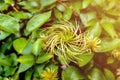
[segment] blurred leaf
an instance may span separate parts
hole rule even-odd
[[[83,80],[84,78],[84,76],[80,73],[78,69],[72,66],[69,66],[66,70],[62,71],[62,80]]]
[[[81,67],[85,66],[86,64],[92,60],[93,56],[93,54],[83,54],[78,56],[79,60],[78,61],[78,65]]]
[[[57,4],[57,6],[56,6],[59,11],[63,12],[67,9],[61,4]]]
[[[19,53],[21,53],[27,44],[28,43],[26,39],[24,38],[20,38],[16,39],[13,43],[13,46],[15,50]]]
[[[10,4],[14,4],[15,3],[14,0],[3,0],[6,2],[4,3]]]
[[[50,5],[56,2],[56,0],[40,0],[41,7],[45,7]]]
[[[97,37],[99,37],[100,36],[102,31],[101,27],[99,23],[94,24],[96,25],[90,27],[87,29],[88,33],[88,37],[92,38]]]
[[[16,70],[17,70],[17,67],[10,67],[6,66],[5,68],[4,66],[4,73],[5,71],[4,76],[7,76],[14,75]]]
[[[111,64],[115,62],[113,61],[115,61],[113,57],[108,57],[107,60],[107,64]]]
[[[0,65],[5,66],[10,66],[11,65],[9,61],[9,59],[5,58],[0,58]]]
[[[3,11],[8,9],[9,5],[6,4],[4,0],[0,0],[0,11]]]
[[[61,20],[62,18],[62,14],[59,10],[55,9],[54,10],[54,14],[56,19]]]
[[[34,56],[32,55],[23,55],[21,56],[16,60],[22,64],[29,64],[33,65],[35,61],[34,58]]]
[[[17,4],[21,5],[23,9],[27,10],[32,13],[40,12],[39,11],[40,9],[39,0],[25,0],[20,2]]]
[[[86,8],[91,4],[93,0],[83,0],[82,4],[82,8]]]
[[[45,53],[47,54],[43,54],[42,56],[40,55],[37,60],[36,63],[41,64],[39,63],[43,63],[47,61],[53,57],[53,55],[49,53]]]
[[[101,42],[101,46],[102,47],[98,48],[98,52],[107,52],[112,50],[116,48],[120,45],[120,39],[114,39],[110,40],[104,40]]]
[[[104,72],[106,79],[107,80],[115,80],[115,76],[114,75],[109,69],[105,68],[104,67]]]
[[[20,64],[18,71],[18,73],[19,73],[23,72],[27,70],[31,67],[32,67],[33,64]]]
[[[27,44],[23,50],[21,54],[26,55],[27,54],[31,54],[32,52],[32,48],[34,41],[34,40],[29,39]]]
[[[12,11],[8,13],[10,15],[16,18],[21,19],[27,19],[33,16],[31,15],[33,14],[31,14],[27,12],[20,11],[18,12]]]
[[[31,80],[33,72],[34,71],[27,71],[25,74],[25,80]]]
[[[114,28],[113,24],[111,22],[105,21],[107,22],[104,22],[101,24],[104,30],[113,38],[117,36],[117,35]]]
[[[68,8],[64,11],[63,15],[63,19],[67,20],[67,21],[71,18],[72,14],[72,9]]]
[[[96,14],[93,10],[93,12],[81,13],[80,12],[80,17],[82,21],[82,22],[85,26],[85,28],[87,24],[88,26],[88,22],[94,19],[96,19]]]
[[[50,11],[45,13],[39,14],[33,17],[29,20],[27,24],[26,31],[27,33],[25,34],[28,34],[33,31],[37,29],[43,25],[44,23],[48,21],[51,15],[51,12]]]
[[[16,35],[17,33],[17,36],[20,28],[20,26],[19,24],[16,20],[16,19],[10,16],[4,14],[0,14],[0,29],[2,29],[2,30],[10,33],[14,33]]]
[[[40,55],[40,53],[42,49],[42,40],[41,39],[37,39],[34,43],[32,47],[32,52],[36,57],[39,53]]]
[[[2,40],[9,36],[10,34],[10,33],[0,30],[0,40]]]
[[[105,0],[95,0],[95,1],[98,5],[103,6],[103,4]]]
[[[102,72],[97,68],[93,68],[88,76],[89,80],[106,80]]]

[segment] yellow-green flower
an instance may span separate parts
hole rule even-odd
[[[50,68],[46,68],[46,70],[44,70],[41,74],[42,80],[58,80],[57,75],[57,71],[54,69]]]
[[[101,40],[96,37],[97,38],[90,37],[92,38],[86,37],[86,41],[87,49],[91,51],[91,50],[95,52],[96,52],[99,47],[100,47]]]
[[[112,56],[117,59],[120,60],[120,50],[118,49],[114,49],[111,53]]]
[[[75,62],[76,62],[78,58],[77,57],[78,55],[83,54],[86,50],[86,46],[85,42],[86,43],[84,39],[84,33],[81,32],[81,28],[76,22],[76,26],[75,27],[72,23],[68,22],[61,22],[63,23],[58,23],[53,25],[50,27],[43,29],[41,33],[40,32],[40,37],[43,41],[43,48],[49,52],[50,53],[52,53],[58,56],[58,58],[61,62],[64,65],[68,65],[68,64],[70,61]]]

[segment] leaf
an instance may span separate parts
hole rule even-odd
[[[7,32],[12,33],[14,33],[16,35],[17,33],[17,36],[20,28],[20,27],[19,23],[16,21],[16,19],[10,16],[4,14],[0,14],[0,29]]]
[[[37,61],[35,62],[39,64],[42,63],[43,63],[47,61],[53,57],[53,55],[49,53],[47,53],[43,55],[38,57]]]
[[[26,55],[33,53],[32,52],[32,48],[34,41],[35,40],[29,39],[27,44],[23,50],[21,54]]]
[[[6,2],[4,3],[10,4],[14,4],[15,3],[14,0],[3,0]]]
[[[27,71],[25,74],[25,80],[31,80],[31,76],[32,78],[33,71]]]
[[[67,9],[61,4],[58,4],[56,7],[59,11],[63,12]]]
[[[19,53],[21,53],[27,44],[27,40],[24,38],[18,38],[20,39],[16,39],[13,43],[13,46],[15,50]]]
[[[96,25],[90,27],[87,29],[88,35],[88,37],[92,38],[97,37],[99,37],[102,31],[101,27],[99,23],[94,24]]]
[[[67,21],[71,18],[72,14],[72,9],[68,8],[64,11],[63,15],[63,19],[67,20]]]
[[[105,31],[113,38],[117,36],[116,32],[112,23],[107,21],[106,22],[102,22],[102,26]]]
[[[11,65],[9,61],[9,59],[5,58],[0,58],[0,65],[5,66],[10,66]]]
[[[79,60],[76,61],[78,61],[78,65],[81,67],[85,66],[86,64],[92,60],[93,56],[93,54],[83,54],[78,56]]]
[[[79,15],[82,21],[82,22],[85,26],[86,28],[87,26],[89,21],[90,23],[91,20],[95,20],[96,18],[96,13],[93,11],[89,11],[91,12],[83,13],[81,11],[80,15]]]
[[[32,47],[32,52],[36,57],[39,53],[40,55],[40,53],[42,50],[42,40],[41,39],[37,39],[34,43]]]
[[[84,78],[84,76],[80,73],[78,69],[72,66],[69,66],[66,70],[62,71],[62,80],[83,80]]]
[[[0,40],[2,40],[9,36],[10,34],[10,33],[3,31],[0,30]]]
[[[18,12],[12,11],[8,13],[10,15],[16,17],[14,18],[23,19],[27,19],[33,16],[31,15],[33,14],[31,14],[27,12],[20,11]]]
[[[102,72],[97,68],[93,68],[88,76],[89,80],[106,80]]]
[[[91,2],[92,4],[93,0],[83,0],[82,4],[82,8],[87,8],[90,4]]]
[[[9,5],[8,5],[3,1],[5,0],[0,0],[0,11],[3,11],[8,9]]]
[[[62,18],[62,14],[59,10],[55,9],[54,10],[54,14],[56,19],[61,20]]]
[[[35,61],[34,58],[34,56],[32,55],[23,55],[21,56],[16,60],[22,64],[29,64],[33,65]]]
[[[112,50],[116,48],[120,45],[120,39],[114,39],[110,40],[102,40],[101,45],[101,46],[102,47],[98,48],[98,52],[107,52]]]
[[[40,0],[41,7],[45,7],[50,5],[56,2],[56,0]]]
[[[37,29],[42,26],[45,22],[47,22],[51,15],[51,11],[44,13],[36,15],[37,16],[34,16],[28,21],[26,29],[26,34],[28,34],[33,31]]]
[[[32,67],[32,64],[20,64],[18,71],[18,73],[24,72],[25,71]]]
[[[114,75],[109,69],[105,68],[104,69],[104,73],[107,80],[115,80],[115,76]]]

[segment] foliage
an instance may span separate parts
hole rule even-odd
[[[119,29],[120,21],[120,0],[0,0],[0,80],[120,80],[120,27]]]

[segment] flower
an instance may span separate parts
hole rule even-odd
[[[77,56],[84,53],[86,51],[86,47],[84,39],[84,33],[81,32],[81,28],[76,22],[76,26],[75,27],[72,23],[68,22],[63,22],[61,23],[57,23],[51,26],[52,27],[48,27],[42,30],[44,31],[41,31],[40,36],[40,37],[43,41],[43,48],[49,52],[54,54],[58,56],[58,58],[63,65],[68,65],[68,64],[70,61],[75,62],[76,62],[77,58],[78,60]]]
[[[97,51],[97,50],[100,46],[101,40],[96,37],[95,38],[91,37],[86,37],[86,41],[87,49],[91,51],[91,50],[95,52]]]
[[[112,56],[117,59],[120,60],[120,50],[118,49],[114,49],[111,53]]]
[[[57,71],[54,69],[50,68],[46,68],[46,70],[44,70],[41,74],[42,80],[58,80],[57,75]]]

